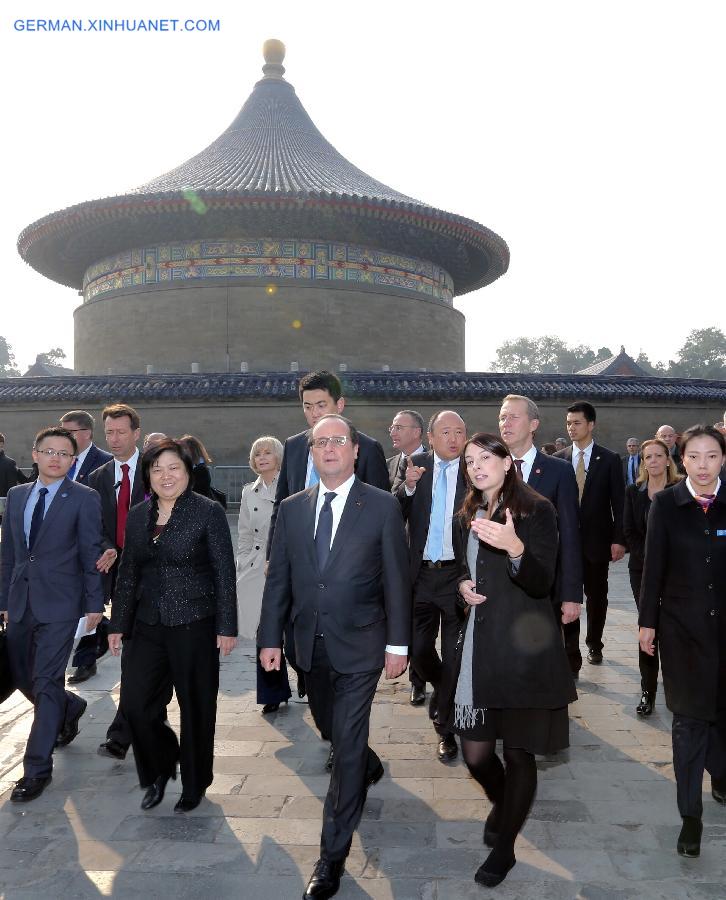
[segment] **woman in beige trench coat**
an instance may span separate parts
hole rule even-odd
[[[264,436],[254,441],[250,453],[250,466],[258,477],[255,482],[245,485],[242,493],[238,529],[237,582],[238,628],[240,637],[255,639],[260,612],[265,579],[265,559],[270,520],[272,512],[283,451],[282,445],[276,437]],[[280,671],[267,673],[262,668],[257,658],[257,702],[263,704],[262,714],[274,713],[291,695],[286,668],[283,661]]]

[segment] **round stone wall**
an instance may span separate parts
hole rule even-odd
[[[202,372],[239,371],[241,362],[246,362],[250,371],[287,371],[294,360],[301,370],[327,368],[334,370],[343,362],[351,371],[379,370],[386,365],[396,370],[462,371],[464,367],[464,316],[448,302],[394,289],[383,292],[380,287],[346,283],[306,284],[296,280],[210,278],[130,287],[103,293],[75,309],[75,371],[84,374],[144,374],[149,366],[159,373],[188,372],[196,362]]]

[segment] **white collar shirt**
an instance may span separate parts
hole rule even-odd
[[[573,468],[576,472],[582,450],[577,445],[573,443],[572,448],[572,462]],[[591,442],[584,450],[584,463],[585,471],[587,472],[589,468],[592,452],[594,445],[594,441]]]
[[[331,546],[332,547],[340,520],[351,489],[355,480],[355,474],[352,474],[346,481],[334,490],[336,496],[331,502],[332,519]],[[321,479],[318,486],[318,494],[315,517],[315,533],[317,533],[317,529],[320,512],[325,501],[325,493],[330,491],[331,489],[325,486]]]
[[[138,464],[140,454],[137,448],[132,456],[124,462],[114,458],[114,485],[117,498],[122,478],[122,471],[121,466],[125,464],[129,466],[129,476],[131,491],[133,491],[133,487],[136,469]]]
[[[72,478],[73,481],[75,481],[79,474],[87,456],[93,446],[92,442],[87,448],[77,455],[76,463]]]
[[[698,491],[696,491],[690,481],[690,477],[685,477],[686,485],[690,493],[694,499],[699,496]],[[716,486],[714,492],[717,496],[721,487],[721,479],[717,477]]]
[[[522,456],[516,459],[521,459],[522,463],[521,469],[524,482],[528,482],[537,452],[537,448],[532,444],[527,452]]]

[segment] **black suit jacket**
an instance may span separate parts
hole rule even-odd
[[[706,514],[693,498],[684,479],[674,486],[654,495],[648,520],[645,549],[645,561],[641,585],[639,626],[657,628],[667,706],[672,712],[712,722],[723,705],[724,655],[726,651],[726,484],[722,483],[716,499]]]
[[[74,481],[81,484],[88,485],[88,478],[90,474],[113,458],[111,454],[98,448],[95,444],[92,444]]]
[[[605,562],[611,559],[611,545],[615,543],[625,545],[622,523],[625,488],[622,473],[622,464],[619,456],[611,450],[594,443],[592,449],[583,494],[580,503],[580,525],[584,558],[590,562]],[[572,445],[554,455],[568,461],[572,467]]]
[[[529,474],[528,485],[551,502],[556,510],[559,535],[559,547],[555,580],[552,591],[553,603],[582,602],[583,587],[582,554],[578,492],[574,471],[571,464],[538,451]]]
[[[356,478],[345,504],[325,569],[319,572],[314,539],[318,485],[283,500],[280,506],[263,596],[257,643],[260,647],[281,647],[283,631],[287,622],[291,620],[297,663],[304,672],[311,669],[315,634],[324,633],[326,650],[333,668],[342,673],[370,672],[383,666],[386,645],[403,646],[409,644],[411,623],[411,588],[408,576],[408,558],[404,527],[399,505],[390,493],[365,484]]]
[[[131,634],[135,612],[143,593],[147,590],[157,603],[161,625],[178,626],[214,616],[216,621],[216,635],[237,636],[236,575],[233,546],[226,516],[219,504],[188,489],[175,503],[172,514],[156,542],[151,539],[151,499],[136,505],[129,511],[124,546],[114,594],[110,629],[112,633]]]
[[[633,571],[642,572],[645,554],[645,542],[647,530],[647,523],[651,505],[651,500],[648,493],[648,486],[646,481],[643,485],[628,485],[625,490],[623,525],[624,536],[629,550],[628,568]]]
[[[10,489],[18,484],[25,483],[26,480],[18,470],[17,465],[15,460],[5,455],[4,451],[0,451],[0,497],[5,497]]]
[[[310,432],[307,430],[288,438],[285,442],[283,456],[271,518],[266,552],[269,559],[279,507],[282,500],[305,489],[309,448],[308,441]],[[359,438],[358,455],[355,468],[356,475],[361,481],[386,491],[390,491],[388,471],[384,454],[380,443],[362,432],[358,432]]]
[[[102,550],[116,549],[120,556],[120,549],[116,543],[117,500],[114,477],[115,473],[115,466],[113,456],[108,461],[91,473],[88,477],[88,486],[96,490],[101,496],[102,519],[103,525],[103,537]],[[139,457],[133,480],[130,502],[130,508],[143,501],[145,495],[141,470],[141,457]],[[119,561],[119,557],[112,568],[104,577],[104,593],[106,598],[112,597]]]
[[[427,540],[430,519],[433,488],[434,455],[433,450],[411,456],[413,464],[419,467],[424,466],[425,470],[417,484],[415,492],[412,496],[408,496],[405,490],[405,483],[401,483],[396,492],[408,528],[410,567],[412,585],[418,576]],[[452,519],[452,544],[453,542],[453,523],[456,518],[456,513],[461,506],[466,492],[466,486],[463,464],[459,464],[454,506],[454,515]]]

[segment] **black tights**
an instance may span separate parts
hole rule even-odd
[[[506,769],[495,752],[496,741],[477,741],[461,739],[463,757],[472,776],[481,785],[494,808],[488,821],[490,828],[498,834],[495,850],[503,857],[513,857],[515,840],[522,828],[533,801],[537,784],[537,770],[534,755],[522,749],[505,746],[503,752]]]

